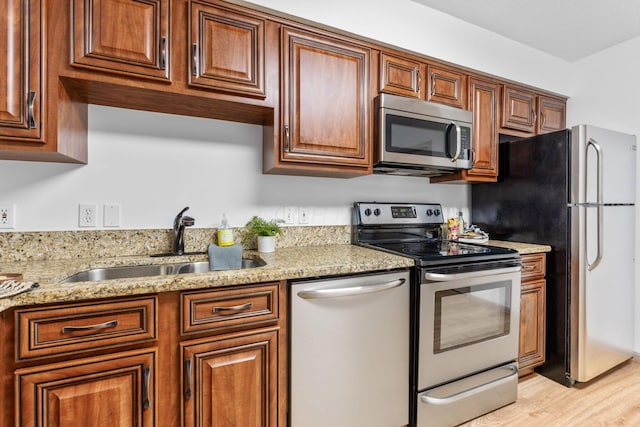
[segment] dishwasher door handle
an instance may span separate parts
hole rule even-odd
[[[383,283],[352,286],[337,288],[324,288],[309,290],[300,290],[297,294],[300,298],[307,299],[313,299],[332,298],[367,294],[389,290],[401,286],[407,281],[404,277],[399,279]]]
[[[505,268],[484,270],[465,273],[456,273],[452,274],[438,273],[426,272],[423,277],[428,280],[435,281],[450,281],[474,278],[479,277],[495,275],[509,273],[513,273],[521,271],[521,266],[515,267],[509,267]]]

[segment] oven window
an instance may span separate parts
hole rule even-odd
[[[435,292],[434,335],[434,354],[508,335],[510,327],[511,297],[511,281],[506,281],[467,287],[463,287]]]
[[[390,152],[394,152],[430,156],[444,158],[451,157],[448,153],[447,138],[447,124],[430,121],[398,116],[390,114],[385,114],[386,126],[386,150]]]

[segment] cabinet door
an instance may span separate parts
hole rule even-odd
[[[16,424],[25,427],[73,427],[77,426],[90,427],[115,426],[156,426],[155,384],[156,380],[155,365],[156,355],[154,350],[140,354],[124,353],[115,353],[112,360],[85,359],[61,364],[40,366],[35,370],[16,372],[17,389],[19,393],[16,411]]]
[[[467,76],[457,71],[435,66],[429,65],[428,70],[429,79],[428,81],[427,100],[429,101],[441,103],[453,106],[459,108],[466,108],[466,94]]]
[[[343,41],[284,27],[282,34],[282,87],[283,141],[280,160],[306,163],[370,166],[369,131],[369,50]]]
[[[190,84],[220,90],[264,97],[264,40],[265,24],[264,20],[249,15],[241,14],[198,2],[192,0],[190,7],[191,55],[192,53]]]
[[[72,45],[72,64],[100,70],[158,79],[169,79],[169,67],[169,0],[73,0]]]
[[[520,326],[519,347],[519,369],[522,371],[539,365],[543,363],[545,358],[545,279],[523,282],[521,289]]]
[[[538,124],[539,126],[538,133],[546,133],[555,131],[565,129],[566,125],[566,101],[552,97],[542,96],[538,96],[538,118],[539,116]]]
[[[388,93],[415,98],[420,98],[421,90],[421,78],[422,74],[421,69],[423,66],[418,62],[382,53],[380,54],[380,92]]]
[[[42,98],[43,92],[41,72],[41,63],[43,44],[41,29],[41,0],[15,0],[0,2],[0,55],[3,59],[0,64],[0,135],[27,142],[40,138],[42,130]]]
[[[520,88],[516,88],[505,85],[503,88],[502,113],[502,119],[501,126],[506,128],[518,130],[526,132],[535,133],[536,129],[536,93]]]
[[[184,426],[229,426],[264,427],[277,425],[277,330],[265,331],[259,333],[228,335],[224,338],[212,339],[183,347],[183,406]]]
[[[473,168],[467,171],[467,175],[496,179],[498,174],[498,125],[497,114],[498,116],[499,85],[495,83],[474,78],[470,78],[470,97],[469,101],[474,114],[473,123],[473,139],[472,150]]]

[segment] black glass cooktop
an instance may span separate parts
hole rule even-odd
[[[488,261],[498,259],[517,257],[517,251],[510,249],[485,245],[461,243],[447,240],[430,239],[418,242],[387,242],[370,244],[370,246],[401,255],[408,256],[416,260],[416,263],[421,266],[440,264],[446,264],[462,262],[481,261]]]

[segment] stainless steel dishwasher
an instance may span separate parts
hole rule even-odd
[[[409,294],[410,278],[408,270],[377,274],[369,274],[329,279],[292,282],[290,293],[290,427],[351,427],[355,426],[380,427],[398,427],[407,425],[409,421]]]

